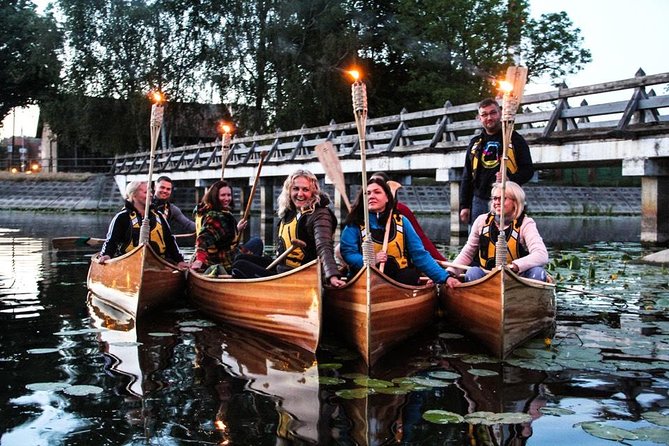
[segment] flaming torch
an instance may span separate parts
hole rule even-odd
[[[231,147],[231,134],[233,129],[232,125],[222,120],[219,125],[219,130],[221,133],[221,180],[225,179],[224,178],[224,170],[226,165],[228,161],[229,156]]]
[[[495,261],[497,267],[506,265],[507,251],[507,246],[505,233],[504,229],[505,225],[504,207],[507,176],[507,170],[506,165],[508,157],[508,149],[511,145],[512,135],[514,128],[515,116],[522,98],[527,77],[527,67],[512,66],[507,69],[506,80],[499,82],[499,88],[503,91],[502,120],[503,144],[503,151],[500,169],[501,175],[501,205],[502,211],[500,215],[500,230],[498,239],[496,243],[496,256]]]
[[[352,102],[356,125],[358,134],[360,150],[362,178],[362,193],[365,198],[363,202],[365,233],[370,234],[369,214],[367,196],[366,145],[366,125],[368,108],[367,103],[366,85],[361,81],[361,74],[358,70],[354,69],[348,72],[354,81],[351,86]],[[364,264],[368,266],[374,264],[375,255],[373,245],[369,236],[364,242],[363,240],[362,249]]]
[[[156,91],[151,94],[153,102],[150,120],[150,150],[149,169],[147,183],[147,195],[143,219],[140,231],[139,243],[148,244],[150,231],[150,220],[149,220],[151,200],[152,199],[151,186],[155,157],[155,153],[159,135],[163,120],[164,110],[163,102],[164,98],[160,91]]]

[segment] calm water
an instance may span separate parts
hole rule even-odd
[[[246,333],[213,324],[186,303],[136,323],[88,298],[85,283],[90,253],[78,251],[58,252],[50,248],[51,237],[84,234],[103,237],[110,216],[60,216],[0,212],[0,360],[2,412],[0,431],[1,445],[188,445],[192,444],[269,445],[382,445],[601,445],[620,440],[633,445],[669,444],[669,396],[669,281],[666,269],[635,263],[645,252],[635,240],[634,222],[575,220],[548,231],[554,275],[563,287],[584,288],[588,294],[562,290],[558,293],[558,319],[552,350],[540,339],[519,350],[516,357],[504,363],[491,361],[475,345],[442,322],[388,354],[368,375],[353,352],[327,336],[317,356]],[[579,233],[590,234],[585,227],[607,229],[601,240],[610,240],[608,233],[627,234],[631,242],[591,241],[577,248],[559,248],[562,239],[577,242]],[[439,424],[424,420],[424,413],[436,410],[463,415],[478,411],[487,411],[478,422]],[[91,393],[81,396],[73,392],[84,384]]]

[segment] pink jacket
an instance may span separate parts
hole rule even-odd
[[[545,266],[549,261],[547,250],[542,238],[537,229],[535,221],[526,215],[520,228],[519,242],[526,248],[529,253],[527,256],[517,259],[512,262],[518,266],[520,274],[521,273],[535,266]],[[488,214],[482,214],[473,223],[469,237],[465,245],[457,257],[452,263],[460,265],[471,265],[473,261],[478,255],[480,234]],[[458,275],[463,271],[455,268],[449,267],[449,272]]]

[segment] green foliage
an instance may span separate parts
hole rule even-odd
[[[42,17],[37,14],[33,3],[26,0],[4,0],[0,5],[0,121],[9,114],[12,108],[33,104],[52,93],[58,83],[61,66],[58,56],[62,43],[62,36],[52,15]]]
[[[576,71],[589,60],[589,53],[581,48],[581,36],[564,13],[544,15],[540,20],[529,20],[528,0],[452,0],[446,8],[440,0],[362,0],[339,2],[328,0],[263,1],[233,0],[212,0],[204,2],[125,0],[58,0],[68,44],[68,59],[60,96],[50,105],[47,118],[59,135],[66,134],[63,144],[110,153],[129,152],[148,145],[146,92],[157,87],[167,93],[169,108],[166,113],[167,142],[179,143],[178,134],[185,121],[197,122],[199,126],[182,130],[192,134],[215,125],[197,114],[186,116],[185,103],[192,102],[210,103],[219,98],[236,124],[238,135],[327,124],[352,121],[350,82],[343,72],[355,64],[363,70],[368,89],[370,116],[381,116],[442,106],[447,100],[454,104],[474,102],[493,93],[491,77],[503,74],[515,54],[530,67],[532,76],[553,75]],[[103,121],[82,97],[112,99],[124,102],[117,114],[107,111],[111,118]]]

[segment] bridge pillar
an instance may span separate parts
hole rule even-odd
[[[641,181],[641,231],[640,238],[641,242],[654,243],[663,243],[669,241],[669,209],[666,205],[669,197],[669,161],[663,160],[651,160],[643,158],[623,160],[622,174],[626,176],[642,176]]]
[[[669,241],[669,209],[667,206],[669,195],[669,177],[642,177],[641,204],[642,217],[641,222],[641,234],[640,238],[641,242],[656,243],[663,243]]]
[[[274,207],[274,182],[273,178],[263,179],[260,182],[260,232],[260,236],[264,241],[266,246],[274,244],[274,218],[275,214]]]
[[[460,202],[459,198],[460,192],[460,181],[462,174],[462,168],[451,168],[449,169],[439,169],[436,173],[436,180],[449,182],[450,196],[450,213],[449,217],[450,223],[450,244],[454,246],[459,246],[466,238],[468,234],[468,224],[461,222],[459,216]]]

